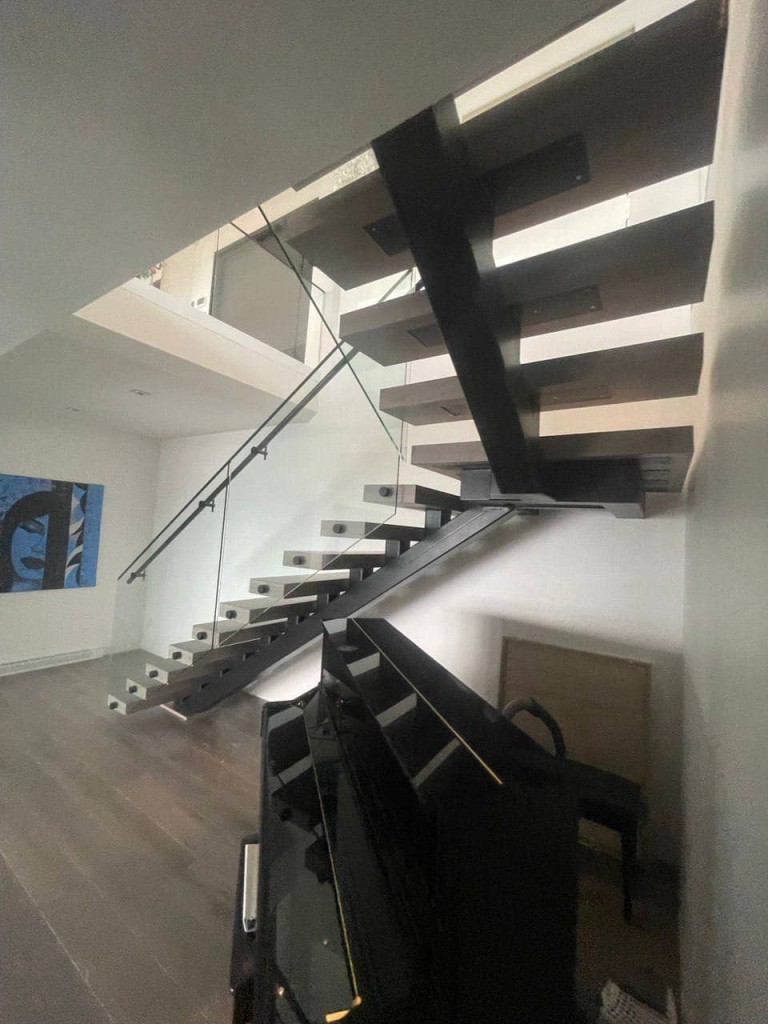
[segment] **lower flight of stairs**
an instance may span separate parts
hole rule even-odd
[[[218,621],[192,625],[192,639],[170,644],[166,657],[148,657],[141,672],[134,672],[125,681],[125,692],[109,695],[109,708],[127,716],[157,706],[167,706],[186,717],[206,710],[253,681],[265,670],[321,635],[323,620],[349,616],[515,511],[469,505],[453,494],[417,485],[367,485],[363,497],[370,503],[424,512],[424,526],[340,520],[323,520],[320,535],[381,542],[381,551],[285,551],[284,565],[311,572],[277,576],[256,576],[250,580],[251,598],[220,601]]]

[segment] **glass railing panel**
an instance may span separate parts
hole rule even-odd
[[[167,528],[126,566],[116,586],[112,648],[110,654],[110,696],[118,701],[146,697],[149,690],[159,684],[180,681],[213,646],[213,639],[202,633],[199,627],[214,620],[217,601],[217,585],[224,533],[227,468],[202,477],[209,482],[200,495],[194,497],[180,515],[171,466],[158,496],[154,525],[156,533],[165,523]]]
[[[364,501],[364,489],[369,484],[390,485],[395,495],[401,466],[400,425],[396,420],[387,424],[377,409],[379,370],[385,369],[344,347],[350,361],[315,397],[309,407],[275,439],[265,460],[254,473],[242,473],[232,481],[227,502],[225,538],[221,563],[219,617],[223,631],[225,621],[241,627],[235,631],[227,627],[221,643],[231,645],[254,638],[265,623],[304,617],[342,590],[380,567],[396,552],[381,534],[381,528],[397,518],[398,506]],[[392,368],[386,368],[387,385],[393,377]],[[271,579],[288,577],[276,586]]]
[[[183,471],[173,444],[162,462],[155,539],[135,558],[119,581],[115,620],[114,660],[110,693],[122,699],[127,678],[139,683],[132,696],[162,704],[176,698],[178,690],[226,657],[222,647],[249,643],[249,654],[277,635],[273,628],[253,628],[278,617],[283,631],[288,613],[270,614],[272,605],[302,597],[292,586],[268,587],[262,594],[252,582],[258,577],[297,575],[305,585],[310,578],[341,574],[346,589],[352,566],[356,579],[382,565],[386,541],[370,539],[371,532],[397,514],[396,506],[363,502],[365,484],[397,484],[401,460],[398,431],[387,429],[360,377],[373,389],[375,366],[365,366],[365,358],[335,345],[292,396],[281,403],[255,432],[185,440],[187,454],[199,443],[201,459],[226,450],[232,453],[225,467],[210,476],[201,471],[202,485],[181,513],[174,516],[163,497],[179,491],[173,487],[174,475]],[[160,668],[150,685],[145,677],[146,663]],[[251,608],[225,608],[226,603],[251,601]],[[317,587],[304,586],[315,605]],[[159,685],[172,683],[175,688],[161,693]],[[359,360],[361,374],[350,371]],[[311,612],[305,599],[302,616]]]
[[[132,695],[159,703],[177,693],[157,691],[159,685],[189,683],[232,654],[221,649],[243,644],[240,655],[253,654],[286,628],[382,566],[399,551],[379,530],[399,512],[390,495],[380,504],[363,501],[365,485],[388,486],[395,495],[402,461],[403,423],[379,411],[381,389],[405,383],[405,365],[384,367],[338,340],[338,323],[346,299],[330,279],[314,274],[274,236],[272,249],[265,249],[241,225],[229,227],[293,277],[309,313],[296,328],[306,337],[304,355],[316,362],[293,392],[278,401],[253,431],[188,438],[167,444],[161,458],[154,537],[120,577],[115,615],[114,667],[111,691],[123,689],[126,677],[141,684]],[[414,287],[412,272],[376,284],[371,300],[386,299]],[[180,511],[181,480],[201,481]],[[144,677],[146,663],[159,665],[153,694]],[[259,585],[258,579],[289,576],[287,583]]]

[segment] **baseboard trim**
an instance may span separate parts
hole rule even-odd
[[[108,648],[98,648],[96,649],[84,650],[16,662],[0,663],[0,678],[12,675],[36,671],[99,658],[105,656],[108,652]]]

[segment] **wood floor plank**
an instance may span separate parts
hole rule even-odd
[[[245,695],[222,714],[186,724],[164,713],[120,720],[106,709],[106,669],[102,661],[0,679],[0,851],[34,911],[25,928],[34,941],[36,917],[51,924],[53,940],[88,978],[90,1000],[103,1017],[80,1015],[84,1024],[113,1020],[119,1024],[226,1024],[231,1016],[228,971],[233,899],[240,837],[253,828],[258,812],[260,702]],[[19,1024],[52,1020],[69,1019],[51,1014],[17,1018]],[[0,1016],[4,1024],[18,1024],[10,1011]]]
[[[204,997],[191,971],[183,976],[178,967],[189,935],[198,936],[201,945],[204,926],[180,907],[171,890],[165,892],[156,884],[152,861],[143,872],[129,859],[116,855],[121,842],[128,847],[136,840],[127,829],[107,841],[105,831],[115,831],[111,820],[104,827],[80,814],[77,806],[38,766],[16,760],[13,773],[24,799],[2,784],[3,818],[0,851],[55,931],[62,944],[87,975],[97,995],[116,1020],[181,1023],[190,1018],[200,1022],[206,1019],[198,1009]],[[221,959],[215,982],[225,976],[225,958]],[[2,735],[4,754],[9,752],[8,736]],[[160,960],[161,940],[170,944]],[[201,964],[205,950],[197,950]],[[210,960],[218,960],[214,948]]]
[[[39,1024],[46,1021],[55,1021],[59,1024],[112,1024],[113,1020],[99,1002],[41,914],[1,856],[0,858],[0,904],[2,908],[2,954],[0,958],[0,1019],[7,1024]]]

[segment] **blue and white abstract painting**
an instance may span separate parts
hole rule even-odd
[[[0,593],[95,586],[104,488],[100,485],[0,474]]]

